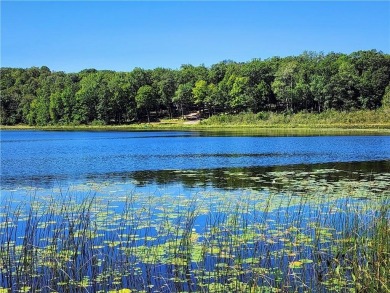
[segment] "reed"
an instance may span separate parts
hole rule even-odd
[[[25,201],[17,201],[12,197],[2,199],[0,215],[0,292],[226,292],[390,292],[390,203],[387,194],[380,195],[360,186],[351,187],[350,182],[339,182],[338,188],[320,189],[298,195],[288,190],[273,189],[258,191],[220,192],[177,196],[129,193],[116,198],[99,196],[92,194],[66,194],[59,196],[33,196]]]

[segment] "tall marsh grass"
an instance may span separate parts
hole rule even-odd
[[[202,121],[202,125],[209,126],[220,126],[224,125],[235,126],[241,125],[246,126],[287,127],[298,127],[311,128],[316,126],[336,128],[390,128],[390,110],[386,108],[375,110],[363,110],[348,112],[342,112],[330,110],[320,113],[315,113],[301,112],[293,114],[268,112],[250,113],[241,113],[236,115],[226,114],[215,115],[206,120]]]
[[[2,198],[0,213],[0,292],[390,292],[390,205],[388,196],[364,191],[365,199],[361,199],[362,190],[357,190],[328,195],[322,190],[304,195],[273,191],[262,192],[246,191],[226,193],[217,192],[184,196],[149,195],[132,193],[118,197],[68,194],[60,196],[33,197],[25,201],[16,201],[12,198]]]

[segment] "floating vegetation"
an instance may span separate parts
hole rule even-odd
[[[86,191],[85,186],[74,186],[67,194],[55,189],[51,195],[44,191],[15,196],[4,196],[0,204],[0,292],[45,292],[325,292],[349,292],[390,292],[390,173],[371,174],[369,180],[350,180],[346,178],[335,181],[322,180],[325,173],[338,173],[336,169],[307,172],[273,171],[266,174],[251,175],[247,180],[259,181],[266,176],[275,182],[260,189],[218,190],[183,194],[145,193],[137,190],[127,191],[122,184],[106,183],[100,186],[89,185],[95,192]],[[248,173],[240,172],[229,176],[247,177]]]

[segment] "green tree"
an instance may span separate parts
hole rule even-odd
[[[211,83],[216,84],[220,83],[224,78],[226,73],[227,69],[228,66],[226,62],[219,62],[221,63],[214,64],[210,67],[208,78]]]
[[[386,86],[385,92],[382,99],[382,107],[386,108],[390,108],[390,83]]]
[[[173,108],[172,100],[174,96],[177,89],[177,72],[170,69],[158,68],[153,71],[152,77],[153,75],[153,86],[156,90],[158,96],[157,99],[161,111],[165,109],[168,113],[169,117],[172,118],[173,114]]]
[[[182,65],[178,73],[178,78],[179,84],[182,84],[189,83],[193,86],[194,86],[196,81],[203,79],[203,80],[207,80],[208,75],[208,71],[206,67],[203,65],[199,66],[195,66],[187,64],[183,65]]]
[[[255,86],[253,96],[254,94],[254,98],[252,107],[255,112],[262,110],[270,109],[271,103],[272,105],[272,93],[271,88],[269,84],[267,84],[265,80],[262,80]]]
[[[51,92],[49,98],[49,107],[50,121],[56,124],[59,123],[63,123],[68,124],[72,122],[72,115],[74,110],[75,104],[75,94],[78,88],[78,79],[73,75],[68,75],[62,72],[52,73],[51,80]]]
[[[293,111],[293,104],[296,97],[296,90],[295,92],[297,67],[298,65],[296,61],[288,61],[280,66],[276,74],[275,80],[272,84],[272,88],[276,95],[278,101],[284,104],[286,111]]]
[[[198,80],[192,90],[193,98],[194,96],[194,101],[195,105],[199,106],[199,107],[203,108],[207,98],[209,94],[208,90],[209,90],[207,82],[204,80]]]
[[[325,102],[327,97],[327,93],[330,91],[327,88],[327,84],[325,79],[326,78],[320,75],[313,75],[309,86],[310,90],[314,97],[314,101],[316,102],[317,107],[317,111],[320,112],[327,109],[325,107]]]
[[[20,70],[8,68],[1,68],[0,73],[1,78],[0,81],[0,93],[1,97],[0,102],[0,123],[3,125],[11,125],[16,124],[22,122],[22,115],[21,111],[22,97],[21,91],[19,87],[15,85],[17,79],[20,74]]]
[[[114,121],[114,123],[119,124],[125,122],[130,118],[127,115],[130,109],[134,108],[135,101],[130,101],[129,99],[131,90],[130,88],[130,84],[127,79],[127,73],[114,73],[109,76],[107,82],[109,92],[111,112],[110,113],[110,119]]]
[[[336,62],[338,66],[338,72],[331,77],[330,83],[333,93],[332,97],[331,106],[337,110],[348,110],[360,108],[359,107],[358,99],[359,93],[357,86],[358,82],[357,72],[350,59],[345,55],[341,55]]]
[[[49,109],[49,102],[47,98],[43,96],[40,95],[31,102],[30,106],[30,110],[29,114],[28,119],[30,125],[41,125],[39,126],[47,125],[50,120]]]
[[[215,84],[211,83],[210,83],[207,90],[208,94],[206,97],[204,101],[206,108],[207,106],[209,117],[210,117],[213,112],[214,115],[215,111],[216,107],[222,106],[221,105],[219,95],[218,87]]]
[[[99,101],[98,98],[98,90],[100,81],[100,77],[98,73],[94,71],[94,73],[83,74],[80,83],[80,88],[77,92],[75,97],[76,101],[75,110],[72,120],[77,123],[82,123],[86,124],[90,123],[97,118],[97,106]]]
[[[250,94],[249,79],[248,77],[235,77],[229,94],[230,94],[230,107],[234,110],[238,112],[245,110],[246,110],[251,106],[249,105],[253,105],[253,98]]]
[[[309,84],[310,88],[313,98],[313,108],[320,112],[329,109],[333,108],[332,104],[334,93],[332,82],[332,77],[337,74],[338,70],[338,66],[336,62],[341,55],[339,54],[331,53],[325,56],[319,55],[315,65],[313,74],[310,75],[310,80]]]
[[[388,58],[382,53],[375,50],[368,51],[358,51],[348,55],[356,71],[356,87],[359,92],[358,96],[358,100],[362,108],[374,109],[380,106],[383,94],[390,78],[390,59]]]
[[[158,115],[175,116],[174,105],[181,116],[186,111],[199,108],[210,113],[230,111],[238,112],[250,110],[256,112],[265,110],[282,109],[289,111],[314,110],[319,112],[329,109],[349,111],[353,109],[375,109],[383,105],[388,105],[388,86],[390,78],[390,55],[375,50],[354,52],[350,54],[330,53],[326,55],[321,53],[305,52],[299,56],[282,58],[276,57],[264,60],[256,59],[243,63],[228,61],[222,61],[207,68],[203,66],[184,65],[178,70],[159,68],[152,70],[136,68],[130,72],[99,71],[95,69],[86,69],[78,73],[51,72],[46,66],[25,69],[15,68],[0,68],[0,123],[5,124],[28,123],[33,124],[90,123],[96,120],[106,123],[126,123],[134,120],[138,114],[145,113],[146,107],[137,108],[136,96],[142,86],[151,86],[154,93],[154,104],[147,109],[154,109]]]
[[[192,84],[193,83],[189,82],[188,83],[182,84],[179,85],[177,90],[176,90],[174,98],[173,96],[173,101],[177,106],[180,112],[182,117],[184,118],[184,113],[187,107],[191,104],[193,99],[192,88]]]
[[[148,124],[150,121],[150,111],[153,106],[154,105],[156,100],[155,97],[155,93],[152,87],[148,85],[143,85],[145,86],[141,86],[137,92],[136,99],[137,108],[145,110],[147,114],[147,118]]]

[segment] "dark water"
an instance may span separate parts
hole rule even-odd
[[[354,169],[366,172],[388,172],[390,159],[390,136],[350,136],[270,137],[211,135],[199,132],[79,132],[1,131],[1,185],[3,190],[23,186],[38,186],[49,187],[59,183],[64,184],[87,181],[124,180],[135,179],[138,185],[155,183],[180,182],[190,186],[201,182],[220,187],[234,187],[234,180],[229,182],[227,173],[244,172],[247,176],[273,170],[288,169],[333,168],[336,164],[337,168],[346,171],[337,174],[353,174]],[[237,184],[242,187],[251,183],[240,180]],[[189,169],[191,174],[185,174]]]

